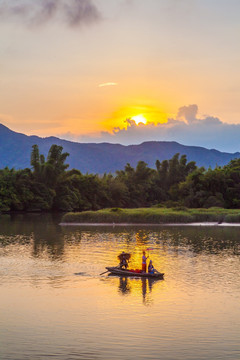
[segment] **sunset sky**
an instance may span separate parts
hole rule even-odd
[[[174,140],[186,145],[198,145],[230,152],[240,151],[240,0],[7,0],[0,0],[0,122],[15,131],[29,135],[54,136],[81,142],[108,142],[130,144],[153,140]]]

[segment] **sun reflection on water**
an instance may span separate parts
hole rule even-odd
[[[118,289],[119,294],[124,296],[129,295],[129,296],[138,297],[142,298],[142,301],[144,305],[151,305],[153,302],[152,291],[154,290],[154,286],[159,282],[161,282],[164,280],[159,280],[147,278],[132,278],[119,276],[119,280]]]
[[[17,359],[19,354],[24,358],[48,358],[65,359],[74,353],[78,359],[94,358],[115,359],[117,354],[121,354],[121,358],[132,360],[143,357],[158,360],[163,354],[167,354],[168,358],[191,360],[196,358],[196,349],[198,358],[222,359],[222,354],[229,354],[229,359],[234,359],[239,352],[239,303],[240,299],[239,284],[239,229],[195,228],[143,228],[139,227],[129,228],[102,228],[83,227],[61,228],[57,224],[41,216],[32,216],[24,218],[20,216],[13,221],[10,217],[3,217],[0,232],[0,285],[1,289],[0,308],[4,310],[1,316],[0,336],[2,340],[0,355],[4,359]],[[146,250],[158,270],[165,273],[164,280],[154,281],[147,279],[102,275],[106,266],[114,266],[118,264],[118,256],[123,250],[132,254],[129,266],[133,268],[141,267],[142,250]]]

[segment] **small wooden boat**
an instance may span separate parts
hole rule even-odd
[[[133,270],[121,269],[118,267],[106,267],[107,270],[112,274],[122,276],[142,277],[148,278],[159,279],[163,279],[164,275],[164,273],[161,273],[157,272],[152,274],[143,272],[140,270]]]

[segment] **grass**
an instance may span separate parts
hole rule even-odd
[[[87,211],[76,213],[68,213],[63,216],[62,222],[67,223],[137,223],[141,224],[145,223],[150,224],[183,223],[202,222],[240,222],[240,209],[226,209],[214,207],[216,208],[202,209],[169,208],[147,208],[125,209],[116,208],[108,209],[104,209],[96,211]]]

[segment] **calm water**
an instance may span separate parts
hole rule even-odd
[[[240,228],[196,227],[127,228],[81,227],[62,227],[58,225],[60,219],[36,214],[12,216],[6,215],[0,217],[0,360],[44,360],[48,359],[67,360],[124,359],[122,360],[143,359],[199,360],[204,359],[240,359]],[[142,250],[150,247],[149,255],[158,270],[165,273],[165,279],[153,282],[148,280],[122,278],[100,274],[109,266],[117,264],[117,255],[123,250],[132,253],[131,267],[135,268],[140,265]]]

